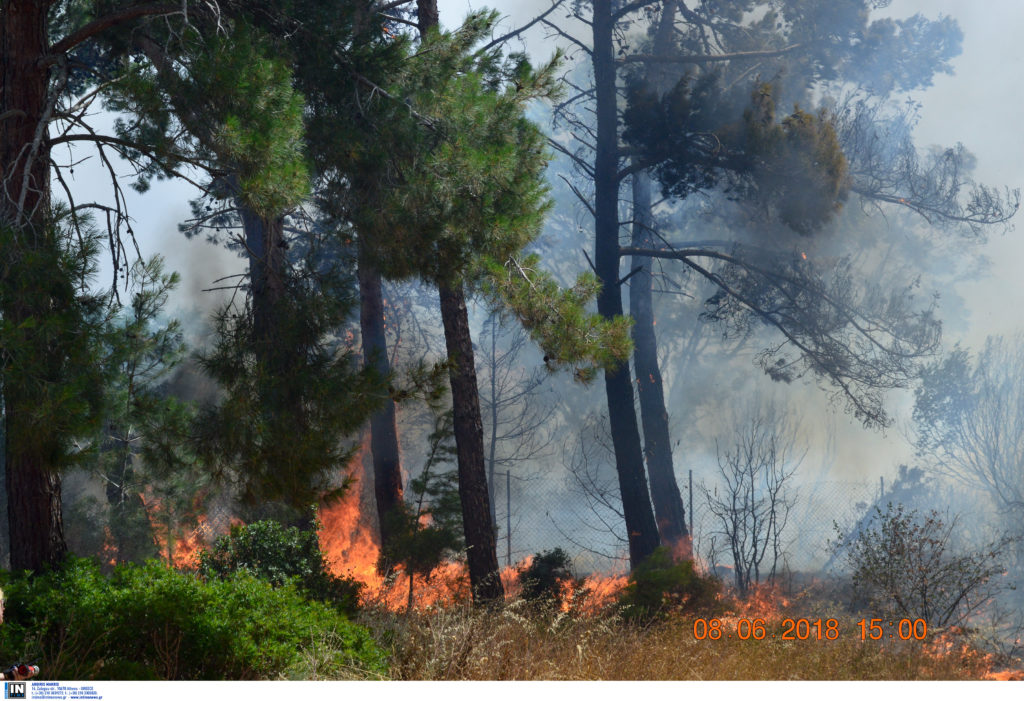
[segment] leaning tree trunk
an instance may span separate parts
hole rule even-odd
[[[386,547],[392,539],[393,513],[403,502],[403,490],[395,402],[388,397],[382,409],[370,417],[371,450],[373,463],[374,485],[382,548]],[[374,368],[381,378],[390,375],[391,369],[387,353],[381,276],[371,263],[362,244],[360,247],[358,274],[360,297],[360,320],[364,365]]]
[[[3,255],[3,266],[18,266],[25,256],[55,247],[52,231],[46,225],[50,205],[49,152],[45,122],[49,83],[47,20],[48,2],[6,0],[0,11],[0,177],[0,224],[13,234]],[[60,383],[61,347],[36,335],[31,349],[21,348],[22,358],[31,358],[32,370],[6,365],[3,382],[6,484],[11,547],[11,570],[42,571],[61,562],[67,550],[62,527],[61,485],[57,461],[62,441],[50,424],[32,419],[39,409],[38,383]],[[2,315],[6,324],[16,328],[51,311],[46,286],[10,285],[17,272],[8,267],[2,271]]]
[[[464,292],[461,282],[451,284],[443,282],[439,284],[440,304],[448,358],[451,365],[449,370],[453,407],[453,424],[457,453],[459,487],[471,587],[474,603],[482,603],[502,599],[504,594],[498,567],[495,532],[492,527],[490,504],[485,466],[482,423],[473,349]]]
[[[617,148],[618,144],[617,93],[613,46],[613,23],[610,0],[593,0],[593,58],[597,120],[596,150],[594,168],[595,194],[595,268],[602,286],[597,301],[598,311],[607,320],[623,313],[619,274],[618,205],[619,185]],[[634,395],[628,364],[622,364],[617,369],[604,371],[610,426],[629,547],[631,566],[635,567],[648,557],[659,544],[659,536],[649,496],[634,403]]]
[[[657,358],[657,344],[653,311],[651,258],[632,256],[632,268],[639,271],[630,278],[630,313],[634,321],[632,336],[634,343],[634,359],[644,440],[644,450],[658,529],[663,544],[670,546],[677,557],[686,558],[692,557],[682,497],[675,477],[667,412],[665,404],[663,381]],[[647,249],[653,242],[653,218],[651,214],[651,182],[646,173],[640,172],[633,175],[633,223],[632,246]]]

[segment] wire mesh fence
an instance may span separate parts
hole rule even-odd
[[[580,572],[625,570],[629,561],[624,522],[619,504],[613,499],[583,496],[569,484],[559,484],[554,481],[518,484],[502,475],[495,487],[495,507],[498,530],[498,553],[500,564],[514,563],[529,555],[559,547],[569,554]],[[868,481],[818,481],[792,488],[788,496],[789,506],[781,536],[782,555],[779,565],[793,571],[816,572],[830,563],[830,542],[836,539],[836,528],[847,529],[865,514],[881,495],[880,483]],[[723,527],[710,508],[700,485],[687,473],[679,482],[693,536],[695,552],[705,565],[732,565],[727,551],[722,549]]]

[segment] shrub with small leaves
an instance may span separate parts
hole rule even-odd
[[[555,548],[534,555],[528,565],[519,567],[519,577],[522,587],[522,597],[528,601],[545,600],[561,601],[566,592],[571,592],[571,585],[577,580],[571,570],[571,561],[567,553],[561,548]]]
[[[324,646],[350,671],[371,679],[386,673],[386,658],[365,629],[355,625],[330,606],[305,599],[291,583],[275,587],[244,572],[223,579],[205,580],[194,573],[176,571],[154,561],[118,566],[108,578],[92,560],[70,559],[60,570],[40,576],[12,576],[3,586],[8,602],[7,617],[0,629],[0,656],[37,662],[50,679],[273,679],[285,676],[290,669],[300,668],[311,645],[322,658]]]
[[[871,611],[875,614],[925,619],[930,626],[962,625],[974,613],[990,602],[999,591],[991,578],[1004,571],[1005,551],[1013,540],[1006,538],[966,551],[955,551],[953,539],[959,519],[946,517],[934,510],[921,514],[916,510],[907,511],[903,505],[889,503],[884,512],[876,505],[873,517],[856,532],[845,534],[835,525],[838,539],[833,547],[847,565],[852,576],[853,590],[851,609]]]
[[[645,560],[630,573],[629,580],[619,601],[624,617],[628,619],[645,620],[662,616],[671,611],[712,611],[720,606],[719,595],[723,586],[718,578],[702,575],[695,570],[693,560],[675,561],[670,550],[663,546],[658,548]]]
[[[247,572],[276,586],[281,586],[293,581],[301,592],[313,599],[329,603],[348,615],[354,614],[357,608],[362,584],[353,579],[337,577],[328,570],[325,558],[321,550],[316,528],[304,530],[294,527],[285,527],[274,521],[260,521],[246,526],[233,527],[229,534],[218,539],[211,548],[200,552],[199,573],[208,578],[225,578],[239,572]]]

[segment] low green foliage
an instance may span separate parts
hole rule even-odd
[[[674,561],[670,550],[663,546],[658,548],[643,562],[630,573],[629,580],[620,599],[624,617],[631,619],[643,620],[662,616],[670,611],[711,611],[719,606],[718,595],[721,591],[721,582],[716,578],[702,575],[696,571],[692,560]]]
[[[93,561],[70,558],[62,569],[42,576],[12,576],[4,584],[7,617],[0,631],[0,653],[4,658],[36,661],[51,679],[277,679],[302,666],[307,653],[315,647],[318,659],[330,658],[332,667],[358,671],[364,677],[378,677],[386,672],[386,660],[365,629],[355,625],[331,607],[304,599],[291,583],[275,587],[248,574],[237,574],[227,579],[206,580],[194,574],[176,571],[157,563],[118,566],[110,577],[104,576]]]
[[[570,569],[571,561],[567,553],[561,548],[554,549],[535,554],[528,565],[520,568],[519,575],[522,586],[522,597],[527,600],[552,600],[560,602],[565,594],[570,589],[566,586],[575,582],[576,578]]]
[[[239,573],[247,573],[278,587],[292,582],[308,597],[331,604],[342,612],[350,615],[355,613],[362,584],[354,580],[335,576],[329,570],[320,546],[316,528],[306,531],[293,527],[285,527],[274,521],[261,521],[245,526],[233,528],[229,535],[219,538],[211,549],[200,552],[200,573],[208,578],[229,578]]]

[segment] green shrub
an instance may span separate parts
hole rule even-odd
[[[658,548],[643,562],[630,573],[628,582],[619,601],[624,618],[643,620],[665,615],[668,611],[712,611],[719,607],[719,595],[721,591],[721,581],[715,577],[703,576],[695,570],[693,560],[674,561],[670,550],[664,546]]]
[[[277,587],[294,581],[298,588],[310,598],[331,604],[347,615],[353,615],[357,608],[362,584],[352,579],[338,577],[329,572],[325,558],[321,550],[316,528],[306,531],[293,527],[285,527],[274,521],[260,521],[249,525],[232,528],[230,534],[217,539],[212,548],[200,552],[199,572],[207,578],[225,578],[244,571]]]
[[[93,561],[72,559],[59,571],[41,576],[15,576],[3,585],[7,600],[7,617],[0,629],[0,652],[4,659],[37,661],[46,677],[66,679],[257,679],[278,678],[301,663],[311,646],[329,647],[333,655],[366,676],[379,676],[386,671],[385,657],[364,629],[353,624],[331,606],[306,600],[290,582],[277,587],[243,572],[225,579],[205,580],[193,573],[180,572],[153,561],[140,565],[122,565],[106,578]]]
[[[576,579],[571,570],[571,561],[567,553],[560,547],[535,554],[528,566],[519,568],[519,578],[522,585],[522,597],[528,601],[551,600],[560,602]]]

